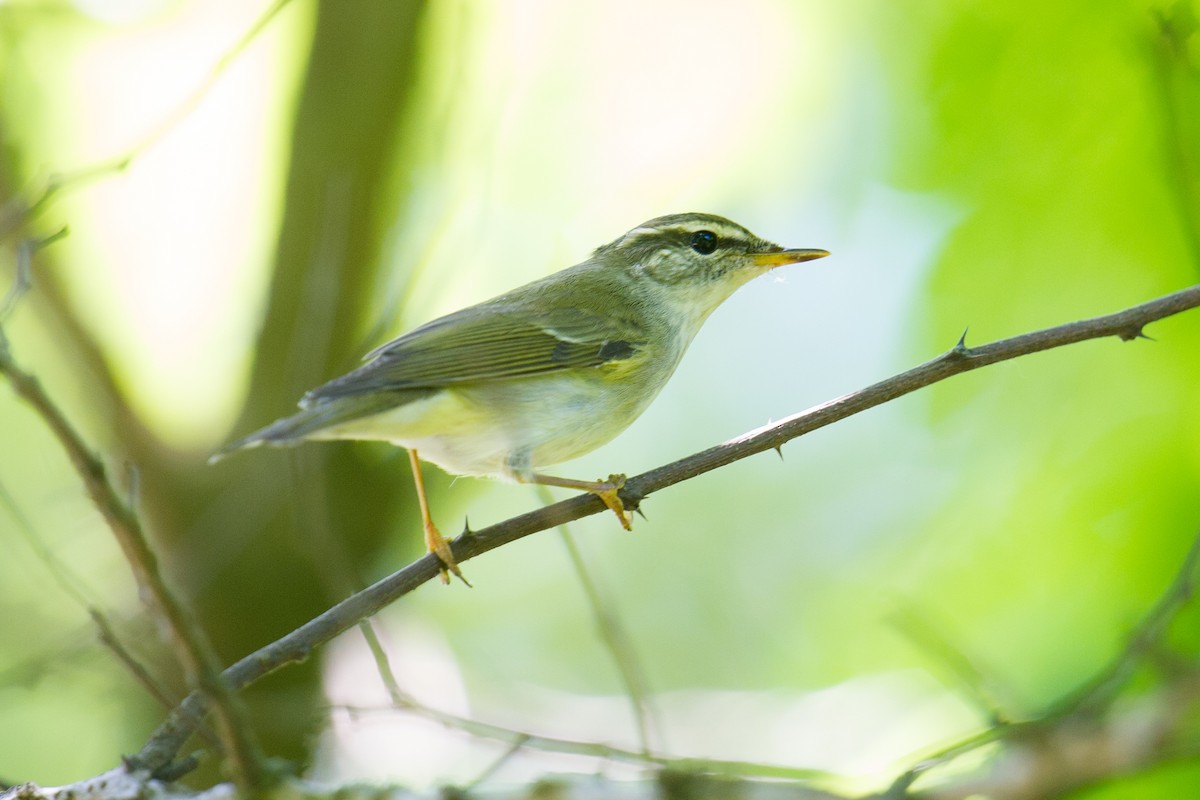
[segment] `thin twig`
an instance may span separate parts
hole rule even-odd
[[[1200,306],[1200,284],[1115,313],[1032,332],[969,349],[963,341],[936,358],[907,371],[725,443],[629,479],[620,495],[627,508],[633,508],[651,493],[763,451],[775,449],[800,436],[952,376],[995,363],[1083,341],[1114,336],[1126,341],[1138,339],[1147,324]],[[231,688],[239,689],[288,664],[306,659],[314,649],[439,574],[441,562],[431,553],[355,594],[291,632],[231,665],[224,674]],[[606,511],[606,506],[592,494],[583,494],[458,537],[451,545],[459,563],[513,541],[572,520]],[[191,733],[189,718],[203,712],[205,701],[194,693],[155,731],[138,756],[152,770],[167,766]]]
[[[64,226],[54,233],[42,238],[31,238],[21,241],[17,248],[15,280],[0,305],[0,325],[4,324],[12,314],[20,300],[32,285],[32,259],[37,251],[54,243],[68,235],[68,228]]]
[[[120,640],[105,616],[95,609],[89,609],[89,613],[98,630],[100,640],[126,668],[137,682],[152,697],[168,711],[177,705],[178,700],[170,696],[166,689],[159,683],[149,671]],[[223,744],[209,726],[201,719],[196,719],[197,731],[217,753],[224,752]]]
[[[110,163],[121,164],[120,169],[124,169],[136,158],[166,136],[174,128],[194,111],[217,82],[290,0],[275,0],[239,38],[210,68],[206,76],[190,95],[154,128],[122,155],[110,159]]]
[[[358,626],[367,644],[375,663],[376,669],[393,704],[407,708],[413,702],[411,697],[402,690],[391,666],[389,657],[378,636],[370,620],[363,620]]]
[[[486,723],[436,710],[422,704],[411,695],[402,690],[391,667],[389,658],[369,621],[363,621],[359,626],[375,662],[376,669],[383,681],[391,702],[391,707],[363,707],[343,705],[330,707],[356,715],[369,711],[382,712],[398,710],[414,714],[467,734],[507,742],[509,746],[504,753],[467,784],[469,789],[487,779],[516,753],[526,746],[538,747],[542,740],[528,733]],[[548,740],[548,748],[561,752],[562,747],[582,746],[587,743],[571,742],[565,745],[563,740]]]
[[[125,170],[147,150],[164,138],[198,106],[226,72],[288,4],[291,0],[275,0],[212,66],[193,92],[130,147],[115,155],[103,158],[77,169],[52,173],[36,198],[30,190],[17,192],[0,207],[0,239],[5,239],[40,214],[62,192],[77,189]],[[77,356],[98,380],[102,398],[111,404],[126,447],[145,456],[159,454],[151,452],[152,438],[144,425],[131,411],[96,340],[72,311],[62,290],[52,279],[44,282],[42,294],[55,321],[65,329],[65,337],[74,344]],[[19,246],[17,261],[17,281],[0,308],[0,325],[27,287],[21,284],[29,278],[28,270],[22,271],[22,264],[31,253],[25,249],[30,242],[43,247],[66,233],[65,228],[45,239],[28,239]]]
[[[900,604],[889,617],[900,632],[925,651],[946,670],[972,703],[987,716],[994,725],[1007,722],[1007,717],[986,673],[978,667],[974,661],[953,644],[914,609]]]
[[[1192,601],[1200,575],[1200,533],[1198,531],[1174,579],[1154,605],[1128,635],[1127,644],[1108,664],[1089,681],[1058,702],[1044,714],[1043,718],[1060,718],[1068,715],[1098,713],[1128,681],[1133,672],[1162,642],[1169,624],[1183,607]]]
[[[168,710],[174,707],[176,702],[132,653],[122,644],[105,617],[97,609],[90,609],[90,615],[98,630],[100,640],[128,670],[134,678],[154,700]]]
[[[88,610],[94,607],[95,603],[87,596],[93,592],[84,590],[82,580],[72,572],[66,564],[59,560],[51,548],[36,535],[32,523],[19,506],[3,482],[0,482],[0,507],[4,507],[16,524],[15,528],[61,590],[83,609]]]
[[[477,737],[495,740],[521,747],[531,747],[546,752],[590,757],[600,760],[664,768],[697,773],[798,781],[833,781],[837,778],[826,771],[741,761],[685,758],[673,758],[607,744],[534,734],[448,713],[427,707],[411,701],[406,701],[396,707],[446,726]],[[357,715],[395,712],[395,707],[370,707],[340,705],[331,708]]]
[[[257,745],[250,731],[244,709],[222,676],[215,653],[191,611],[170,589],[159,568],[157,557],[150,547],[138,516],[123,500],[107,477],[106,466],[89,449],[58,407],[52,402],[36,378],[20,369],[13,360],[6,342],[0,339],[0,372],[6,376],[18,395],[30,405],[56,436],[82,480],[89,495],[116,538],[133,572],[141,594],[160,613],[178,643],[177,654],[197,688],[211,699],[221,733],[240,785],[247,787],[262,787],[266,777]],[[188,727],[193,727],[198,715],[193,713]]]
[[[499,770],[523,749],[527,741],[519,738],[513,741],[500,755],[487,765],[473,778],[465,782],[463,786],[463,791],[469,793],[481,786],[499,772]]]
[[[611,656],[624,684],[637,730],[639,745],[647,755],[652,751],[649,723],[653,715],[645,673],[625,627],[614,609],[612,601],[605,598],[582,556],[572,533],[565,523],[557,528],[594,618],[601,639]],[[545,505],[553,504],[554,498],[549,488],[540,484],[536,486],[540,498]]]
[[[1020,738],[1048,728],[1068,718],[1095,716],[1109,704],[1118,691],[1126,685],[1134,670],[1162,640],[1169,623],[1192,598],[1200,573],[1200,533],[1197,533],[1175,577],[1153,606],[1129,634],[1125,647],[1102,669],[1088,681],[1056,702],[1040,715],[1020,722],[1000,723],[927,756],[897,778],[884,794],[885,798],[903,798],[915,780],[935,768],[947,764],[961,756],[993,743]]]
[[[4,236],[45,209],[59,193],[126,170],[140,156],[160,141],[195,110],[220,78],[290,0],[276,0],[213,65],[199,85],[177,106],[137,142],[124,151],[71,171],[51,175],[39,196],[30,202],[14,197],[0,215],[0,237]]]
[[[177,705],[178,699],[170,697],[162,686],[123,644],[108,619],[87,596],[81,580],[70,571],[40,539],[34,532],[32,523],[23,513],[5,486],[0,481],[0,505],[6,508],[26,542],[46,568],[54,582],[75,602],[86,611],[97,630],[99,639],[129,671],[136,681],[157,701],[168,711]],[[211,744],[219,744],[210,730],[203,726],[199,732],[208,738]]]
[[[908,796],[908,790],[917,779],[933,769],[948,763],[964,755],[1013,735],[1015,731],[1026,730],[1030,723],[1008,723],[996,725],[967,737],[941,749],[922,759],[908,770],[896,778],[882,795],[883,800],[900,800]]]

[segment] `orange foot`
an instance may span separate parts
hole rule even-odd
[[[471,584],[466,580],[458,566],[448,541],[431,521],[426,521],[424,526],[425,542],[427,549],[441,560],[444,566],[440,573],[440,579],[443,584],[450,584],[450,573],[452,573],[470,588]]]
[[[625,486],[626,476],[622,474],[613,474],[605,481],[597,481],[589,487],[584,487],[590,492],[594,494],[602,500],[606,506],[616,514],[623,528],[628,531],[632,531],[632,515],[628,512],[619,496],[619,491]]]

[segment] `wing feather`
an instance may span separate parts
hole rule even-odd
[[[485,380],[513,378],[598,366],[630,358],[644,345],[644,333],[629,315],[617,314],[606,316],[583,308],[560,307],[539,314],[520,304],[488,303],[462,310],[433,321],[372,351],[365,365],[306,394],[302,405],[309,406],[336,398],[381,391],[452,386]]]

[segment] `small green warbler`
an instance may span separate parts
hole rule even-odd
[[[597,250],[586,261],[481,303],[434,320],[370,352],[364,365],[306,393],[299,403],[301,410],[225,447],[214,459],[232,450],[262,445],[287,446],[306,440],[361,439],[389,441],[408,450],[419,499],[427,547],[443,561],[442,582],[449,582],[448,570],[463,578],[449,545],[432,521],[421,476],[419,456],[454,474],[506,477],[515,481],[578,489],[596,494],[629,530],[632,522],[618,495],[626,477],[612,474],[608,480],[582,481],[542,474],[539,469],[589,453],[627,428],[663,388],[708,315],[742,284],[778,266],[828,256],[822,249],[784,249],[721,217],[697,212],[653,218]]]

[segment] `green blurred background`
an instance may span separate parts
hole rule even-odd
[[[128,168],[73,185],[5,241],[0,278],[12,282],[18,242],[70,225],[70,236],[37,255],[33,288],[4,326],[18,360],[39,377],[119,475],[136,476],[138,502],[176,581],[196,603],[224,661],[233,661],[420,554],[419,528],[404,452],[378,444],[319,444],[204,463],[221,442],[287,413],[303,390],[343,371],[387,336],[573,263],[646,218],[684,210],[721,213],[786,246],[830,248],[834,257],[753,282],[715,313],[672,382],[643,418],[610,445],[558,471],[577,477],[640,472],[883,378],[952,346],[966,327],[974,344],[1125,307],[1197,282],[1200,272],[1200,41],[1193,2],[741,2],[289,2],[193,105],[185,101],[270,4],[150,0],[0,1],[0,197],[36,198],[49,179],[136,149]],[[931,630],[977,664],[1007,715],[1030,716],[1097,672],[1172,578],[1200,524],[1200,313],[1155,323],[1152,342],[1092,342],[980,370],[791,443],[650,497],[632,535],[600,515],[571,526],[610,611],[622,618],[651,692],[651,746],[666,753],[835,770],[858,790],[885,784],[923,751],[985,727],[987,718],[905,626]],[[99,607],[166,685],[182,690],[162,635],[137,599],[127,568],[50,433],[5,385],[0,405],[0,779],[58,784],[106,770],[141,744],[163,713],[98,641],[84,604]],[[475,588],[425,586],[378,617],[401,686],[429,705],[530,731],[639,747],[628,700],[560,539],[551,531],[466,564]],[[384,706],[387,695],[356,632],[248,692],[266,748],[328,778],[394,779],[415,785],[472,779],[505,750],[397,713],[348,714],[329,706]],[[492,523],[539,503],[531,488],[447,477],[432,469],[435,516],[446,531]],[[1173,797],[1200,782],[1200,764],[1182,763],[1091,796]],[[528,753],[503,764],[495,781],[597,767],[593,761]],[[1199,643],[1193,614],[1172,629],[1171,645],[1190,659]],[[57,585],[39,548],[62,564],[83,602]]]

